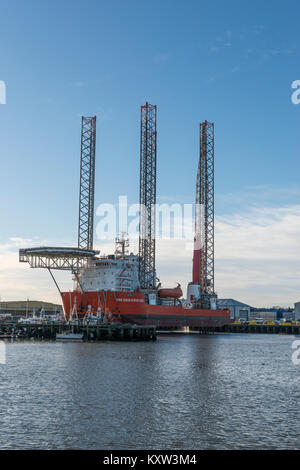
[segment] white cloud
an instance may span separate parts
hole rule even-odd
[[[287,205],[283,207],[257,207],[225,216],[216,217],[215,240],[216,289],[219,297],[237,298],[254,306],[291,305],[300,298],[300,205]],[[21,247],[42,245],[54,243],[37,240],[25,240],[15,236],[0,245],[0,296],[6,300],[31,298],[59,302],[59,295],[47,271],[40,269],[30,269],[27,264],[18,263],[18,249]],[[188,240],[157,240],[157,274],[165,286],[180,282],[184,290],[192,275],[192,239]],[[55,272],[62,289],[68,290],[72,288],[71,273]],[[98,240],[95,245],[103,253],[111,253],[114,249],[114,240],[102,242]],[[130,245],[130,250],[136,253],[138,248],[137,239]]]
[[[244,213],[218,217],[216,223],[216,252],[219,259],[247,259],[264,261],[269,260],[300,260],[300,245],[299,241],[300,225],[300,205],[278,208],[256,208]]]
[[[300,298],[300,240],[299,236],[300,230],[300,205],[272,208],[256,208],[246,212],[217,218],[216,225],[216,286],[221,295],[227,297],[239,297],[253,305],[291,305]]]
[[[210,47],[210,51],[212,52],[216,52],[221,51],[226,48],[230,48],[232,45],[231,40],[233,32],[229,30],[226,30],[223,36],[218,36],[215,38],[216,44],[214,44]]]
[[[0,244],[0,292],[1,300],[24,300],[27,298],[60,303],[60,296],[48,272],[42,269],[30,269],[28,264],[23,263],[19,263],[19,257],[18,252],[21,247],[48,245],[47,241],[35,239],[25,239],[18,237],[11,237],[7,242]],[[72,286],[72,282],[70,273],[60,273],[56,274],[60,281],[60,285],[65,289],[69,290]]]
[[[238,298],[254,306],[283,305],[291,305],[300,298],[300,205],[273,208],[256,208],[246,211],[216,218],[215,235],[215,254],[216,278],[215,287],[220,297]],[[166,241],[162,240],[157,242],[157,261],[158,273],[161,279],[170,283],[181,282],[184,288],[191,279],[192,263],[192,244],[177,240]]]

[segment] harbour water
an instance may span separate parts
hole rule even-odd
[[[300,365],[293,365],[291,345],[295,337],[281,335],[221,334],[208,336],[188,335],[159,335],[157,342],[103,342],[91,343],[38,341],[8,342],[6,346],[6,364],[0,365],[0,449],[279,449],[300,449]]]

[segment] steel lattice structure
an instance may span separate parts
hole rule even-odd
[[[78,244],[79,248],[93,250],[93,237],[94,215],[94,198],[95,176],[95,155],[96,133],[96,116],[90,117],[86,117],[82,116],[81,141],[80,181],[79,208]]]
[[[85,268],[88,266],[88,261],[96,256],[100,251],[78,249],[80,248],[58,247],[40,247],[36,248],[19,249],[19,262],[27,262],[33,268],[43,268],[61,270],[69,270],[73,271]]]
[[[193,282],[200,285],[201,294],[214,294],[214,124],[206,121],[200,124],[200,152],[196,185],[195,231],[193,270]]]
[[[19,262],[27,262],[33,268],[46,268],[49,272],[59,292],[61,293],[59,286],[52,272],[53,269],[58,270],[70,270],[74,275],[82,292],[83,290],[80,280],[78,276],[78,271],[88,267],[89,260],[95,258],[99,251],[90,250],[78,248],[62,247],[40,247],[36,248],[19,249]]]
[[[156,283],[155,256],[155,228],[156,184],[157,139],[156,123],[157,107],[146,102],[141,108],[141,125],[140,148],[140,222],[139,245],[139,276],[141,288],[146,289],[154,288]]]
[[[60,289],[51,270],[70,270],[75,276],[82,292],[83,290],[78,275],[78,271],[87,267],[90,261],[98,255],[99,251],[93,251],[93,230],[94,208],[95,161],[96,121],[95,117],[82,117],[81,142],[80,186],[79,213],[78,248],[68,247],[44,247],[21,249],[19,251],[19,261],[28,263],[33,268],[44,268],[48,270],[58,290],[61,293]]]

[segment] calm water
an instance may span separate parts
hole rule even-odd
[[[0,365],[0,449],[139,449],[178,449],[279,448],[300,449],[300,366],[293,365],[291,357],[293,336],[251,335],[233,335],[203,337],[194,335],[160,336],[157,342],[137,343],[87,343],[23,342],[7,344],[7,365]]]

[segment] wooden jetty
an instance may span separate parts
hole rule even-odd
[[[84,341],[116,340],[121,341],[139,341],[156,340],[156,326],[145,326],[129,324],[116,323],[112,323],[101,321],[90,324],[87,322],[80,322],[78,321],[73,324],[68,322],[51,322],[29,323],[0,322],[0,339],[42,339],[55,340],[57,333],[65,333],[67,338],[67,333],[80,333]]]
[[[109,323],[107,324],[91,325],[87,325],[79,330],[83,332],[83,340],[89,341],[92,340],[96,341],[101,340],[135,341],[142,340],[149,340],[156,341],[156,326],[144,326],[128,324],[119,324]]]
[[[238,324],[230,323],[221,327],[191,328],[190,327],[190,331],[196,331],[200,334],[226,333],[239,333],[274,334],[281,334],[296,335],[300,335],[300,325],[290,324],[292,325],[279,325],[281,324],[271,325],[259,324],[253,325],[245,323],[243,324]]]
[[[247,323],[243,324],[236,324],[232,323],[224,326],[224,331],[232,333],[251,333],[274,334],[281,334],[300,335],[300,325],[294,324],[286,325],[274,324],[276,325],[257,324],[255,325]]]
[[[55,340],[57,333],[81,333],[84,341],[99,341],[103,340],[118,341],[137,341],[156,340],[157,334],[162,333],[188,333],[187,329],[182,330],[170,328],[166,329],[153,326],[134,325],[126,323],[110,323],[106,321],[88,322],[81,321],[67,322],[54,322],[18,323],[6,320],[0,321],[0,340],[5,339],[36,339]],[[256,325],[246,323],[240,324],[230,323],[221,327],[190,328],[188,332],[201,334],[205,335],[219,333],[242,333],[277,334],[300,335],[300,325],[295,324],[285,325],[276,324],[274,325],[256,324]]]

